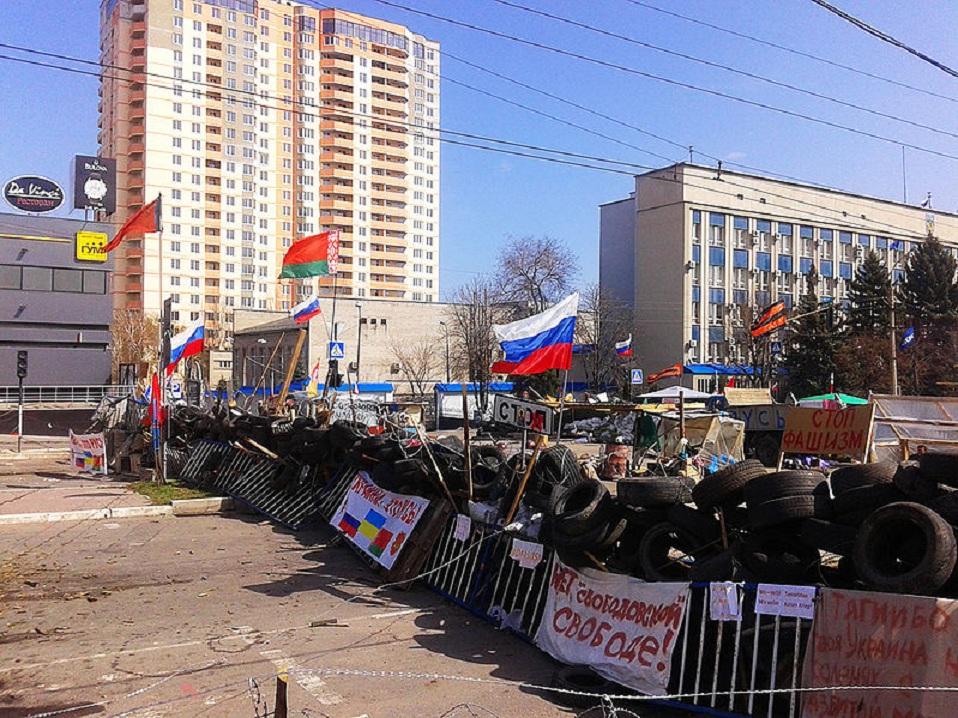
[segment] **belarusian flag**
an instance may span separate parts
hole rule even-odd
[[[338,261],[339,231],[333,230],[305,237],[293,243],[283,259],[283,267],[279,278],[300,278],[316,276],[323,276],[336,273]]]

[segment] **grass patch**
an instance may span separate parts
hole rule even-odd
[[[190,487],[174,482],[170,482],[163,484],[154,483],[150,481],[139,481],[130,485],[129,489],[149,498],[153,505],[168,505],[174,500],[194,499],[208,497],[217,495],[207,491]]]

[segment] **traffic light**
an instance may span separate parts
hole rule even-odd
[[[18,350],[17,355],[17,375],[18,379],[22,379],[27,376],[28,366],[28,350]]]

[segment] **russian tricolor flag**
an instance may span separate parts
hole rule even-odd
[[[615,343],[615,351],[619,356],[628,358],[633,356],[632,341],[631,332],[627,339],[623,341]]]
[[[573,294],[543,312],[521,320],[502,325],[493,325],[493,329],[500,343],[505,358],[493,364],[491,371],[495,373],[528,375],[541,373],[553,369],[567,369],[571,367],[574,332],[579,298],[578,292]]]
[[[315,294],[291,308],[290,314],[296,324],[308,322],[312,318],[322,313],[318,297]]]
[[[172,337],[170,348],[170,361],[166,368],[166,375],[172,374],[177,364],[181,360],[201,353],[204,349],[205,329],[202,318],[195,323]]]

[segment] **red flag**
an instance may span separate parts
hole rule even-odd
[[[648,383],[653,384],[662,379],[680,377],[683,371],[683,367],[681,363],[677,363],[660,371],[652,374],[648,376]]]
[[[118,231],[112,240],[103,248],[103,252],[109,252],[115,249],[127,235],[135,235],[153,232],[159,232],[161,228],[161,195],[134,213]]]

